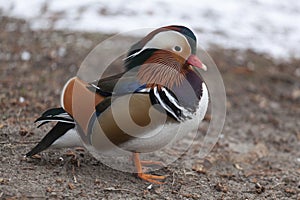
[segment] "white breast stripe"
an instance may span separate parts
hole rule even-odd
[[[178,117],[169,106],[164,103],[161,98],[157,91],[157,87],[154,87],[154,94],[155,96],[158,100],[161,106],[174,116],[179,122],[180,120]]]
[[[149,93],[150,92],[150,88],[144,88],[139,90],[138,91],[138,92],[145,93]]]
[[[168,90],[163,87],[162,90],[166,95],[167,97],[173,105],[175,105],[178,109],[182,111],[182,114],[186,117],[188,117],[191,113],[186,109],[178,104],[178,102],[168,91]]]

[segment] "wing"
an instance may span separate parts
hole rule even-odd
[[[61,137],[66,134],[69,130],[74,129],[75,125],[75,124],[66,123],[60,122],[58,122],[47,134],[30,152],[26,153],[26,157],[30,157],[48,148],[49,147],[56,141]]]
[[[107,97],[107,96],[118,95],[124,95],[132,93],[141,93],[150,92],[146,89],[146,85],[139,82],[136,77],[136,72],[137,68],[128,72],[121,73],[113,76],[108,77],[89,83],[88,89],[101,95]]]
[[[49,122],[58,122],[46,135],[31,151],[26,154],[27,157],[30,157],[48,148],[49,147],[67,133],[71,133],[69,131],[75,128],[75,123],[73,118],[62,108],[53,108],[44,112],[41,117],[34,121],[42,123],[37,127],[39,127]],[[73,146],[77,146],[77,142],[75,142]],[[69,144],[71,144],[70,141]]]
[[[52,121],[59,122],[74,124],[74,120],[64,109],[60,107],[61,108],[53,108],[46,111],[42,114],[42,116],[35,120],[35,124],[37,122],[42,122],[40,123],[42,124],[38,125],[38,128],[47,123]]]

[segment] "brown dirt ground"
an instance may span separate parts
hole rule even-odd
[[[154,185],[152,189],[147,189],[149,184],[139,179],[133,174],[116,171],[102,164],[87,153],[78,151],[76,159],[66,154],[69,150],[48,150],[40,154],[39,158],[25,160],[22,156],[33,147],[50,127],[37,129],[33,122],[43,111],[49,108],[59,106],[60,90],[67,79],[75,75],[82,60],[94,46],[107,37],[101,34],[83,33],[67,31],[32,31],[25,21],[2,17],[0,23],[0,91],[0,199],[78,199],[226,199],[300,199],[300,60],[294,60],[279,64],[267,56],[254,53],[250,51],[227,50],[217,47],[210,49],[210,54],[219,67],[224,79],[227,96],[227,117],[222,137],[209,155],[204,160],[188,154],[169,166],[156,173],[169,175],[164,185]],[[22,60],[21,53],[28,50],[31,56],[28,61]],[[189,165],[183,164],[183,160],[188,160]],[[66,49],[65,54],[60,50],[62,47]],[[20,101],[20,97],[24,97],[24,102]]]

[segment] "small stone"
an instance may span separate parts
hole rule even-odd
[[[57,181],[55,182],[59,183],[63,183],[64,182],[63,179],[59,178],[55,180]]]
[[[285,191],[287,193],[292,194],[296,194],[297,193],[295,189],[290,188],[286,188]]]
[[[257,182],[255,185],[256,191],[259,195],[260,194],[264,192],[265,190],[264,186],[263,186],[259,183]]]
[[[21,96],[20,98],[19,96],[19,101],[20,103],[24,103],[25,102],[25,98]]]
[[[95,179],[94,183],[97,185],[101,183],[102,182],[98,179]]]
[[[58,52],[58,56],[60,57],[64,57],[66,54],[66,48],[62,47],[59,47]]]
[[[22,128],[19,130],[19,134],[22,136],[26,136],[28,133],[28,131],[26,129]]]
[[[70,188],[71,190],[75,189],[75,188],[74,184],[70,183],[68,183],[69,190]]]
[[[54,190],[50,187],[47,187],[46,190],[46,191],[50,193]]]
[[[149,190],[151,190],[153,185],[151,184],[146,188]]]
[[[219,184],[218,182],[215,186],[215,188],[217,191],[227,193],[228,189],[227,186],[226,186],[219,182]]]
[[[296,89],[292,91],[292,98],[295,100],[299,98],[300,98],[300,90]]]
[[[23,51],[21,54],[21,60],[24,61],[29,61],[31,57],[31,56],[30,52],[26,51]]]
[[[207,173],[207,169],[201,164],[197,164],[193,166],[192,169],[193,170],[197,172],[202,174],[206,174]]]
[[[243,169],[239,164],[235,163],[234,166],[235,168],[239,170],[243,170]]]

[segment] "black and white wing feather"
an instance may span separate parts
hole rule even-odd
[[[76,130],[75,129],[75,122],[71,116],[62,108],[54,108],[48,110],[42,114],[42,116],[38,118],[35,122],[40,122],[41,124],[37,127],[39,127],[49,122],[57,122],[57,123],[47,134],[31,151],[26,154],[26,157],[30,157],[50,147],[54,147],[58,148],[67,147],[82,146],[80,138]]]

